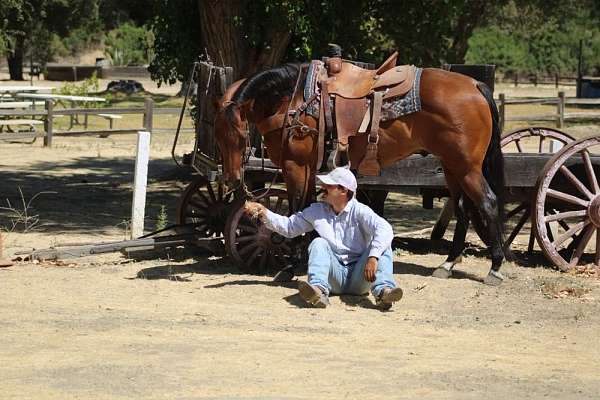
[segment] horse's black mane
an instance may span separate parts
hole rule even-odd
[[[264,110],[271,109],[280,102],[281,99],[286,96],[291,97],[299,74],[305,64],[297,63],[289,63],[280,66],[261,71],[253,75],[244,81],[236,91],[231,100],[232,103],[226,109],[226,114],[227,118],[231,123],[234,119],[233,109],[248,100],[254,99],[254,106]]]

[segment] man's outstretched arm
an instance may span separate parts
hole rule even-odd
[[[312,231],[314,228],[312,224],[305,218],[303,212],[296,213],[289,217],[277,214],[269,210],[262,204],[255,202],[246,202],[244,208],[246,213],[252,217],[260,219],[264,223],[266,227],[283,236],[290,238],[298,236],[304,233]]]

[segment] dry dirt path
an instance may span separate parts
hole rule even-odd
[[[395,277],[405,291],[405,298],[389,313],[378,312],[368,297],[334,297],[330,309],[318,310],[303,307],[292,284],[281,286],[272,284],[270,278],[240,274],[227,260],[183,253],[166,258],[134,262],[116,255],[75,260],[75,265],[19,263],[0,272],[0,399],[295,399],[314,398],[415,399],[597,399],[600,392],[600,279],[559,273],[546,267],[524,268],[507,262],[503,270],[509,278],[498,288],[485,286],[480,282],[490,265],[477,248],[469,252],[455,279],[438,280],[429,276],[433,267],[444,259],[443,250],[402,234],[428,225],[438,211],[421,210],[418,196],[394,195],[389,212],[397,235]],[[27,246],[44,247],[57,243],[120,239],[124,230],[119,224],[129,213],[132,149],[121,141],[58,141],[55,149],[0,144],[0,198],[17,202],[19,186],[28,198],[42,191],[56,192],[36,198],[32,211],[41,217],[39,227],[31,232],[7,234],[7,254]],[[161,205],[167,205],[171,221],[179,191],[168,157],[168,146],[158,139],[153,144],[148,211],[152,217]],[[1,222],[5,227],[11,220],[4,213]]]

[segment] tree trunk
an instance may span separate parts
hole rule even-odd
[[[9,70],[10,80],[24,80],[23,75],[23,66],[24,44],[24,37],[19,35],[15,43],[15,47],[12,52],[7,53],[7,59]]]
[[[486,1],[473,1],[457,21],[451,48],[448,54],[448,63],[463,63],[468,49],[468,41],[476,27],[479,26],[486,11],[486,5],[489,6]]]
[[[200,23],[203,45],[215,64],[233,67],[235,79],[247,76],[255,72],[279,64],[291,37],[290,31],[282,32],[272,27],[265,27],[264,37],[271,42],[264,47],[250,48],[234,18],[243,15],[245,0],[198,0],[200,15]]]

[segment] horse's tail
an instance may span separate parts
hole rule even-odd
[[[476,85],[488,103],[492,118],[492,129],[490,142],[488,146],[482,166],[483,174],[499,201],[499,206],[503,206],[503,195],[505,186],[504,165],[504,160],[501,148],[501,135],[499,123],[499,113],[491,91],[487,85],[481,82]]]
[[[492,120],[492,127],[491,138],[483,162],[482,171],[485,178],[492,190],[496,194],[501,229],[504,230],[505,215],[504,211],[505,201],[504,196],[505,186],[504,159],[501,147],[501,134],[499,122],[499,113],[491,91],[485,83],[478,82],[477,87],[488,103],[490,109]],[[509,249],[504,249],[507,258],[513,258]]]

